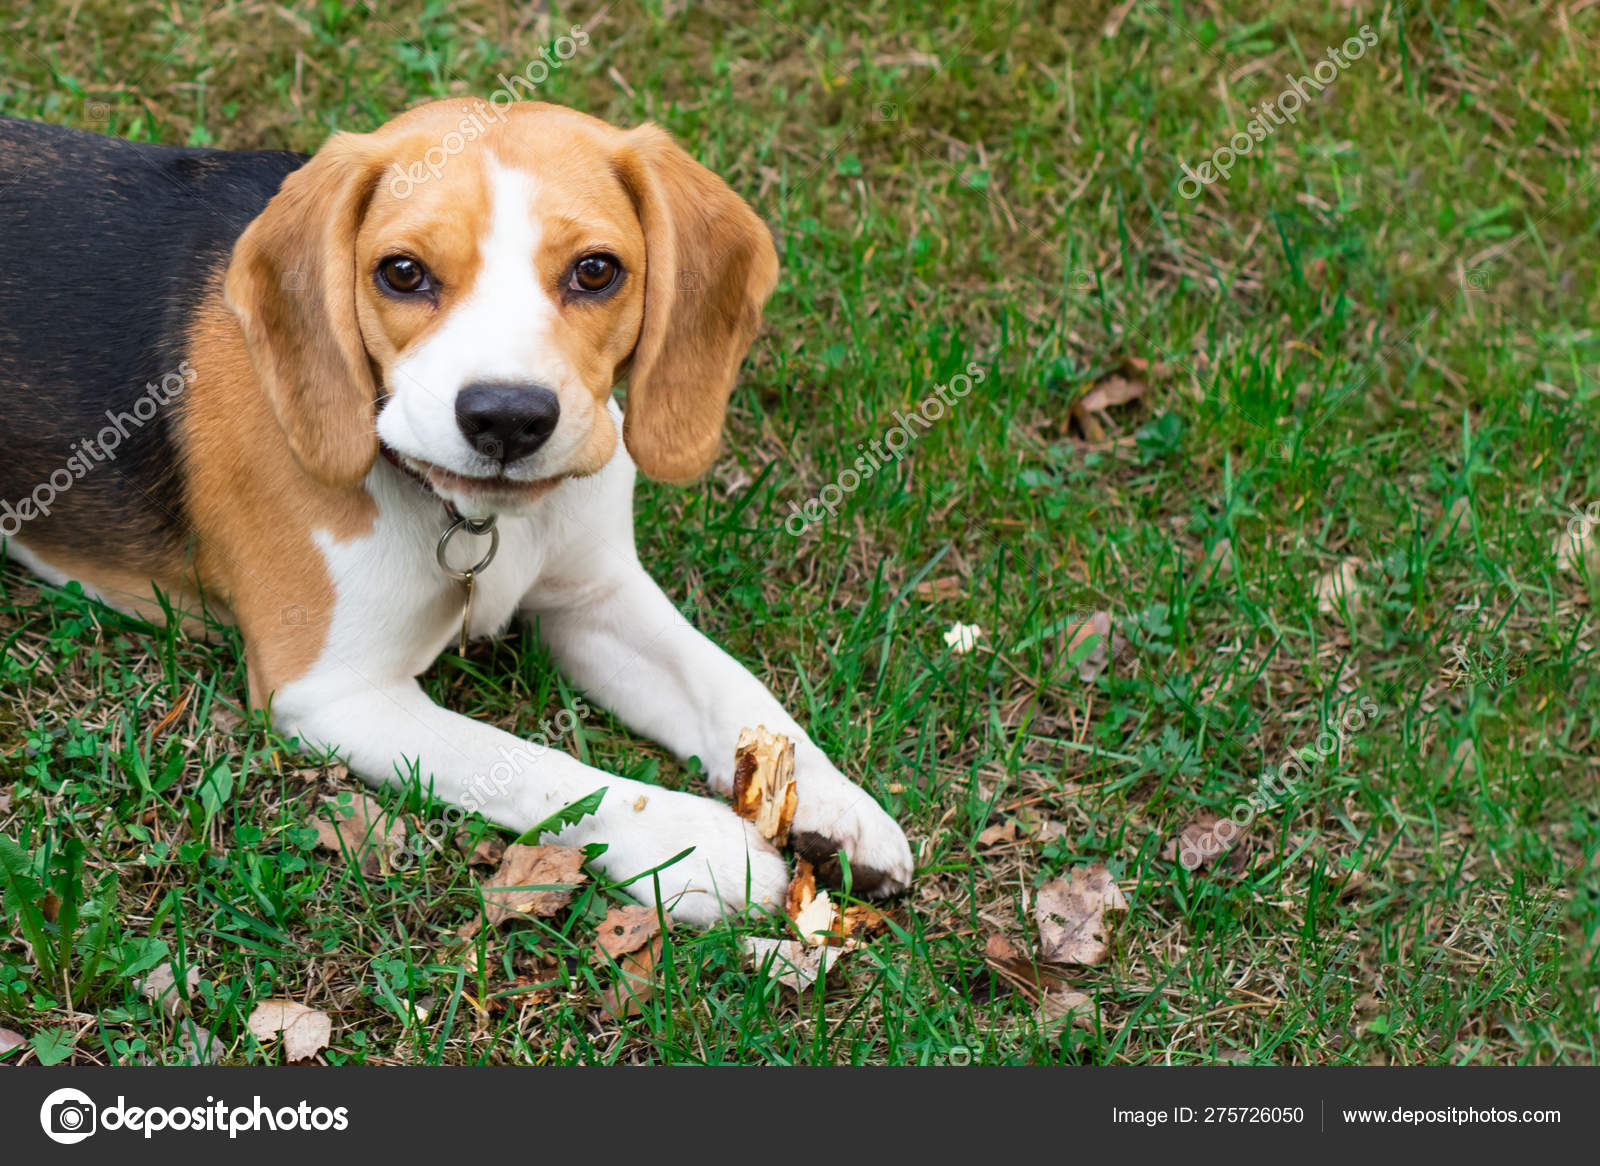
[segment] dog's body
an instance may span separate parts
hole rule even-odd
[[[630,508],[635,466],[669,481],[694,477],[715,455],[728,391],[777,274],[770,239],[747,205],[651,126],[627,133],[556,107],[448,101],[417,109],[370,135],[338,135],[311,160],[283,152],[229,153],[148,146],[0,118],[0,230],[9,258],[0,282],[0,519],[9,555],[55,583],[74,579],[108,604],[159,617],[158,601],[238,622],[246,647],[251,699],[284,732],[339,754],[369,783],[421,780],[439,798],[521,832],[603,786],[601,809],[557,836],[566,843],[606,842],[600,866],[625,881],[694,846],[692,856],[629,888],[689,922],[710,923],[726,909],[782,903],[784,861],[722,803],[621,779],[432,704],[415,679],[460,632],[467,589],[435,560],[442,533],[460,518],[496,518],[498,553],[471,581],[471,635],[495,635],[516,615],[534,620],[558,664],[588,695],[680,757],[699,756],[715,789],[728,789],[739,729],[759,723],[796,739],[797,839],[814,854],[842,848],[860,888],[886,893],[908,883],[912,858],[900,828],[832,765],[762,684],[685,621],[637,561]],[[445,557],[459,571],[487,551],[490,538],[458,528]],[[441,141],[450,161],[421,184],[397,180]],[[628,377],[627,425],[610,389]]]

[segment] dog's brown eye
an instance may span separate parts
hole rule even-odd
[[[383,260],[378,266],[377,273],[379,280],[388,290],[403,294],[411,294],[431,290],[427,270],[419,261],[405,256],[392,256]]]
[[[621,269],[619,261],[608,255],[590,255],[579,260],[574,266],[569,286],[574,290],[595,293],[603,292],[613,285]]]

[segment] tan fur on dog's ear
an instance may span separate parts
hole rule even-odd
[[[706,470],[717,455],[726,408],[738,369],[760,323],[762,306],[777,282],[778,260],[768,229],[754,211],[718,177],[697,163],[657,126],[647,124],[626,134],[617,158],[617,170],[633,196],[645,237],[646,263],[643,321],[628,380],[624,438],[634,462],[650,477],[669,482],[687,482]]]
[[[378,179],[378,167],[371,162],[363,135],[341,134],[331,139],[306,165],[286,178],[279,192],[237,240],[226,276],[224,300],[239,321],[260,384],[298,462],[315,479],[329,486],[351,486],[362,480],[377,457],[376,388],[357,320],[355,242],[361,216]]]

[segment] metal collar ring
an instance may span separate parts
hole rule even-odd
[[[459,518],[444,530],[437,544],[436,559],[442,570],[453,579],[464,581],[486,569],[492,562],[497,554],[500,538],[495,515],[482,519]],[[491,540],[489,548],[479,562],[464,570],[457,570],[451,567],[447,560],[447,548],[453,536],[462,529],[473,535],[488,535]]]

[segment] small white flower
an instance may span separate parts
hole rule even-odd
[[[956,623],[944,635],[944,641],[958,656],[972,651],[983,632],[979,625]]]

